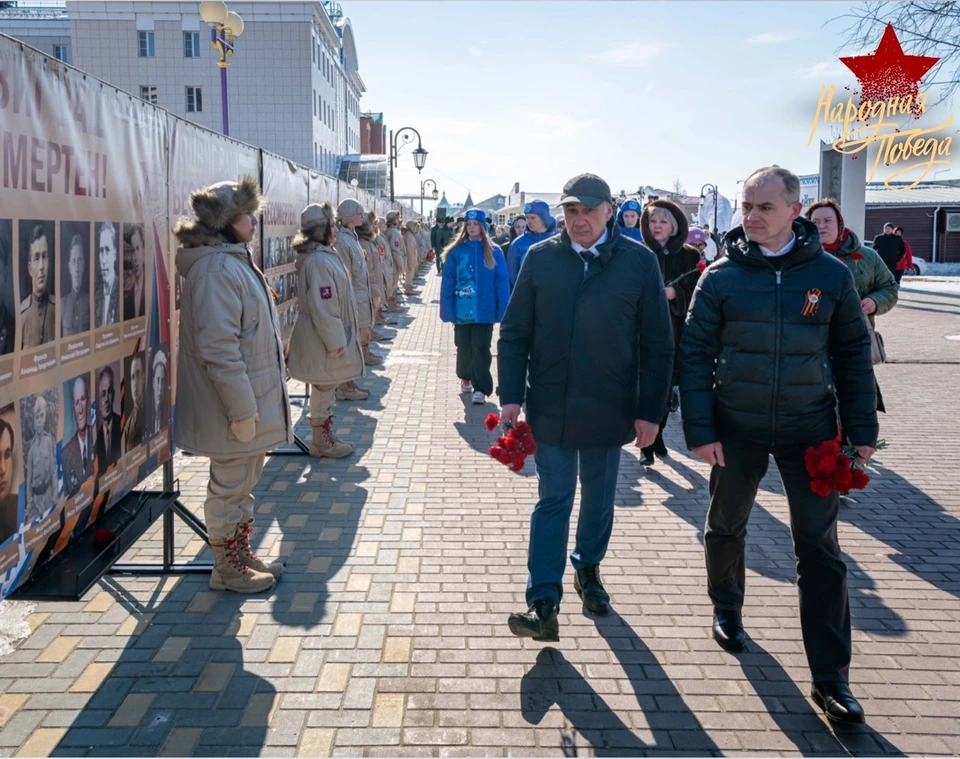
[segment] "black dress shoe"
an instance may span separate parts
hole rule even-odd
[[[851,724],[861,724],[865,722],[865,716],[862,708],[852,693],[847,683],[836,681],[813,682],[811,694],[813,700],[824,712],[827,719],[834,723]]]
[[[742,622],[742,616],[740,610],[729,610],[715,609],[714,619],[712,629],[713,636],[717,643],[724,649],[731,652],[739,652],[745,649],[745,635]]]
[[[644,466],[652,466],[654,463],[654,457],[653,448],[642,448],[641,451],[640,463]]]
[[[580,569],[575,570],[574,587],[587,610],[598,615],[606,615],[610,612],[609,604],[610,598],[601,582],[599,572],[599,565],[593,565]]]
[[[664,458],[668,456],[668,450],[662,438],[658,438],[655,443],[653,450],[656,455],[661,458]]]
[[[511,632],[518,637],[529,637],[536,641],[553,642],[559,641],[558,606],[551,600],[536,600],[526,612],[511,614],[508,619],[508,625]]]

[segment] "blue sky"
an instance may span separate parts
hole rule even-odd
[[[864,50],[843,46],[844,20],[827,23],[856,5],[844,2],[597,2],[450,0],[443,2],[343,0],[342,5],[355,30],[361,75],[368,89],[361,102],[364,110],[383,111],[388,128],[418,127],[429,155],[426,169],[419,178],[405,150],[397,174],[398,193],[419,194],[419,179],[433,177],[452,203],[463,199],[468,187],[475,200],[508,191],[515,181],[526,191],[558,192],[566,178],[587,170],[605,177],[615,192],[648,184],[667,189],[678,176],[688,192],[696,195],[703,183],[713,182],[732,200],[739,180],[760,166],[776,163],[801,174],[819,171],[819,145],[806,146],[822,84],[855,85],[853,76],[837,59],[838,54],[871,54],[876,45]],[[830,139],[829,128],[821,127],[817,136]]]

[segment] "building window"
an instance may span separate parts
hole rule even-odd
[[[315,64],[316,62],[316,47],[315,42],[311,45],[312,59],[312,63]]]
[[[54,57],[58,60],[62,62],[69,63],[69,50],[67,45],[54,45]]]
[[[189,113],[198,112],[202,112],[202,92],[200,87],[186,87],[186,111]]]
[[[314,117],[316,118],[318,114],[317,96],[315,88],[313,91],[313,103]]]
[[[149,85],[145,86],[141,84],[140,89],[140,98],[151,104],[157,104],[158,100],[157,87]]]
[[[184,58],[200,58],[200,32],[183,32],[184,44]]]
[[[151,31],[138,31],[139,57],[155,57],[155,34]]]

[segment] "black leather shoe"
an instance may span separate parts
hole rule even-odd
[[[574,587],[587,610],[598,615],[606,615],[610,612],[609,603],[610,599],[601,582],[599,572],[599,565],[594,565],[575,570]]]
[[[642,454],[640,458],[640,463],[644,466],[651,466],[654,464],[654,460],[653,449],[652,448],[648,449],[641,449]]]
[[[851,724],[861,724],[865,722],[865,716],[862,708],[852,693],[847,683],[836,681],[813,682],[811,694],[813,701],[823,710],[827,719],[834,723]]]
[[[529,637],[536,641],[553,642],[559,641],[558,606],[551,600],[536,600],[526,612],[511,614],[508,619],[508,625],[511,632],[518,637]]]
[[[724,649],[731,652],[739,652],[745,649],[745,635],[742,622],[742,616],[740,610],[729,610],[715,609],[714,619],[712,629],[713,636],[717,643]]]
[[[668,457],[668,450],[662,438],[658,438],[654,446],[654,452],[658,457],[663,458]]]

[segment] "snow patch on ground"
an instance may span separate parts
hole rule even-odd
[[[0,604],[0,658],[13,652],[18,644],[31,634],[30,626],[25,619],[36,610],[36,605],[30,602],[2,600]]]
[[[960,276],[960,263],[928,263],[924,276]]]

